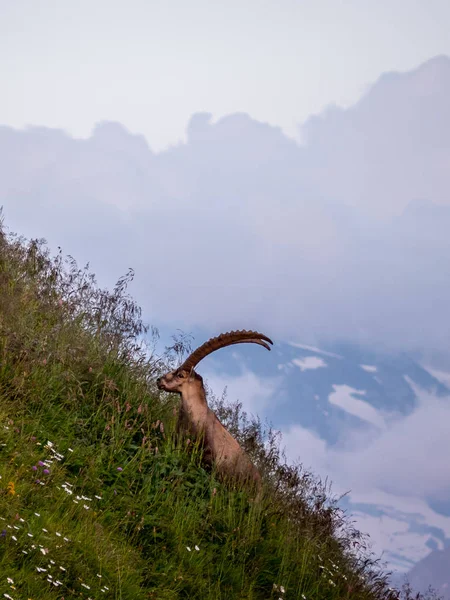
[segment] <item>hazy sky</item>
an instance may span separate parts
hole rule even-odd
[[[432,56],[450,53],[450,3],[446,0],[247,0],[229,0],[220,3],[207,0],[94,0],[60,1],[0,0],[0,69],[4,93],[0,95],[0,123],[17,127],[33,124],[62,128],[76,136],[87,137],[96,121],[107,119],[121,121],[130,131],[144,133],[153,151],[183,139],[188,119],[194,112],[209,111],[215,119],[237,111],[248,112],[254,119],[281,126],[288,135],[295,135],[296,125],[331,103],[346,106],[355,102],[370,84],[384,71],[412,69]]]

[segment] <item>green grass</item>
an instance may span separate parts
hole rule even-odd
[[[387,588],[386,575],[368,550],[365,537],[355,530],[319,480],[299,466],[287,466],[274,431],[247,417],[239,405],[209,397],[219,416],[248,451],[264,475],[265,486],[262,500],[256,501],[252,490],[221,481],[203,466],[200,441],[174,437],[178,397],[159,394],[154,382],[157,375],[172,366],[187,344],[183,338],[159,358],[139,340],[147,333],[139,309],[125,291],[132,273],[122,278],[112,292],[98,289],[95,278],[69,258],[51,257],[43,242],[7,237],[0,232],[0,596],[5,598],[38,600],[75,598],[257,600],[302,598],[306,600],[337,599],[385,600],[399,596]]]

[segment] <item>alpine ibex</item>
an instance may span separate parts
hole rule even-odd
[[[269,338],[258,332],[241,330],[225,333],[210,339],[193,352],[180,367],[157,380],[157,385],[160,390],[181,394],[181,403],[178,427],[190,434],[196,436],[203,436],[204,452],[204,460],[210,464],[214,463],[219,475],[240,480],[252,480],[259,485],[261,478],[258,471],[237,441],[222,424],[214,413],[208,406],[202,377],[193,370],[199,362],[214,351],[234,344],[245,343],[253,343],[258,344],[270,350],[268,343],[274,344]]]

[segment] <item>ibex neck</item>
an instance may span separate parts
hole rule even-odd
[[[186,408],[194,409],[198,407],[207,407],[206,396],[203,386],[200,382],[195,381],[188,384],[184,386],[181,393],[182,401]]]
[[[181,407],[182,418],[186,417],[193,427],[196,434],[207,427],[209,409],[207,405],[205,392],[202,383],[199,381],[194,381],[184,386],[182,390],[181,397],[182,398]]]

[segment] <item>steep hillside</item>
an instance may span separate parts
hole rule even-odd
[[[366,550],[364,537],[354,530],[313,475],[284,464],[274,436],[225,406],[222,415],[258,464],[266,483],[262,500],[256,500],[251,490],[220,481],[202,465],[199,440],[173,439],[176,398],[159,395],[153,382],[157,374],[173,365],[179,346],[160,359],[139,342],[145,330],[137,305],[125,293],[131,273],[120,280],[112,292],[99,290],[92,275],[61,255],[51,258],[42,243],[7,238],[0,234],[0,517],[0,593],[9,600],[62,598],[255,599],[274,598],[392,600],[399,595],[387,587],[385,575]]]

